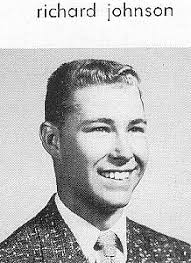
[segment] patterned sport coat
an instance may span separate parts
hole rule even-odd
[[[80,247],[71,231],[62,218],[55,203],[53,196],[48,203],[45,208],[32,219],[15,231],[13,234],[0,244],[0,263],[22,263],[26,262],[45,263],[88,263]],[[141,263],[145,262],[149,263],[158,262],[170,263],[191,262],[191,246],[184,242],[167,236],[157,232],[145,226],[139,224],[127,218],[127,262]]]

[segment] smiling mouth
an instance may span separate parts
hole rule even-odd
[[[117,180],[121,180],[128,179],[130,174],[135,170],[137,169],[135,167],[134,169],[121,171],[119,170],[98,170],[98,173],[102,176],[109,179]]]

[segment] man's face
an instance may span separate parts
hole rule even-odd
[[[90,203],[98,207],[119,208],[127,205],[134,189],[139,182],[143,175],[147,161],[148,156],[147,151],[146,135],[145,134],[146,124],[143,107],[137,87],[119,83],[109,85],[100,85],[88,87],[76,91],[73,96],[73,100],[76,110],[68,116],[65,123],[62,128],[61,137],[61,147],[64,183],[70,190],[73,202],[77,201],[80,197],[84,203]]]

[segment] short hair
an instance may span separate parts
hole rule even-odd
[[[124,65],[113,61],[92,59],[86,59],[84,60],[77,60],[62,64],[57,70],[53,72],[53,73],[48,80],[46,97],[45,104],[45,120],[52,123],[52,124],[59,125],[64,122],[64,118],[67,112],[71,110],[72,104],[69,108],[68,103],[67,103],[74,91],[81,88],[93,85],[98,85],[120,83],[125,83],[129,85],[138,84],[140,80],[138,75],[132,67],[128,65]],[[140,95],[141,98],[141,92]]]

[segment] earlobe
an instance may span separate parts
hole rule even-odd
[[[43,146],[48,153],[54,158],[60,158],[61,155],[60,150],[60,136],[59,131],[57,127],[51,123],[46,121],[47,122],[43,122],[40,127],[40,138]]]

